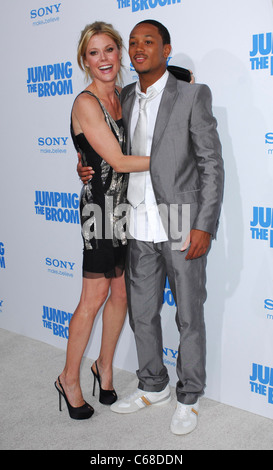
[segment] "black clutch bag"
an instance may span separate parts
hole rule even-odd
[[[191,81],[191,72],[187,69],[180,67],[171,65],[167,67],[167,70],[174,75],[177,79],[189,82]]]

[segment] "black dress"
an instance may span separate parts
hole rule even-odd
[[[107,278],[116,277],[122,274],[124,269],[127,245],[126,230],[126,217],[127,201],[126,196],[128,181],[128,174],[116,173],[111,166],[98,155],[89,143],[83,133],[75,135],[71,121],[71,134],[76,150],[81,154],[82,166],[91,166],[95,173],[90,181],[83,187],[80,200],[80,213],[83,242],[83,276],[90,278],[106,277]],[[106,122],[119,142],[123,153],[125,149],[125,138],[122,120],[114,121],[98,98],[92,93],[88,91],[82,91],[89,94],[97,99],[104,114]]]

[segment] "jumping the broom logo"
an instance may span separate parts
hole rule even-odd
[[[4,268],[6,268],[5,261],[5,250],[4,243],[2,242],[0,242],[0,268],[6,269]]]
[[[37,94],[39,98],[42,97],[49,97],[59,95],[64,95],[73,94],[72,75],[73,74],[72,63],[68,61],[63,63],[50,64],[41,66],[31,67],[27,69],[27,90],[29,94]]]
[[[34,203],[36,216],[37,215],[43,216],[47,221],[62,222],[74,224],[79,224],[79,198],[77,194],[59,192],[35,191],[35,201]]]
[[[256,34],[252,36],[252,49],[250,52],[250,56],[251,70],[266,70],[266,69],[270,71],[270,75],[273,75],[273,35],[270,31],[270,33],[263,34]]]
[[[267,398],[269,404],[273,404],[273,368],[266,366],[260,365],[262,364],[252,363],[252,375],[249,377],[250,381],[250,388],[252,393],[263,396]]]
[[[54,308],[47,306],[43,306],[42,322],[45,329],[51,330],[53,335],[58,336],[62,338],[68,339],[69,333],[69,324],[73,314],[59,309],[58,308]]]
[[[163,7],[175,4],[181,4],[181,0],[116,0],[118,5],[119,10],[120,9],[127,8],[131,7],[131,11],[134,12],[146,10],[150,9],[154,9],[158,7]]]
[[[273,247],[273,208],[269,207],[263,207],[253,206],[253,213],[252,220],[250,223],[251,238],[257,240],[266,241],[272,249]]]

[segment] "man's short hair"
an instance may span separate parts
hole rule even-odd
[[[162,38],[163,44],[163,45],[167,44],[171,44],[171,41],[170,34],[167,28],[161,23],[155,20],[149,19],[148,20],[144,20],[138,23],[137,23],[136,27],[137,26],[144,23],[144,24],[146,23],[151,24],[158,28],[158,31]]]

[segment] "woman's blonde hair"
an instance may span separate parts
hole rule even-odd
[[[122,51],[123,47],[123,41],[119,33],[114,28],[111,24],[100,21],[97,21],[93,23],[88,25],[82,30],[79,41],[78,45],[77,54],[77,61],[80,69],[84,71],[86,80],[90,77],[90,72],[89,68],[85,64],[86,52],[87,46],[90,40],[94,35],[101,34],[105,34],[109,36],[116,44],[119,50]],[[121,82],[121,72],[119,72],[119,79]]]

